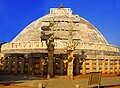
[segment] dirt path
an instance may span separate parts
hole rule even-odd
[[[79,84],[80,86],[85,85],[87,85],[88,81],[88,74],[87,76],[83,76],[81,75],[75,76],[73,80],[70,79],[66,76],[55,76],[55,77],[48,80],[44,78],[37,77],[25,76],[18,75],[14,76],[10,75],[0,75],[0,78],[3,82],[6,81],[4,82],[8,81],[11,85],[12,86],[4,86],[0,85],[0,88],[39,88],[37,87],[39,84],[40,83],[44,86],[42,87],[49,88],[75,88],[76,84]],[[104,88],[120,88],[120,76],[108,75],[102,75],[101,81],[101,85],[104,86],[109,86]],[[28,86],[30,87],[27,87]]]
[[[29,87],[21,86],[6,86],[0,85],[0,88],[31,88],[33,87]]]

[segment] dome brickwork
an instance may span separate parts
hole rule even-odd
[[[55,34],[55,36],[59,36],[64,39],[67,39],[68,35],[69,26],[68,21],[72,20],[71,21],[73,22],[73,37],[78,39],[79,38],[82,42],[86,42],[89,43],[89,42],[101,44],[108,44],[106,40],[100,32],[91,24],[83,18],[77,15],[73,15],[72,12],[73,11],[69,8],[62,8],[56,9],[58,8],[54,8],[50,10],[50,14],[47,15],[35,21],[29,25],[14,39],[13,40],[12,42],[21,42],[36,41],[40,41],[41,39],[40,40],[40,35],[41,27],[43,26],[47,26],[51,20],[55,20],[53,21],[57,23],[53,26],[53,30]],[[66,12],[63,11],[66,10]]]

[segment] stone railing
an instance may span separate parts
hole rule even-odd
[[[3,45],[2,44],[1,52],[2,50],[11,49],[30,49],[41,48],[46,49],[47,47],[45,42],[23,42],[19,43],[7,43]]]
[[[14,43],[7,43],[3,45],[2,46],[1,51],[9,49],[46,49],[47,47],[45,41],[43,42],[28,42]],[[118,47],[110,45],[97,44],[89,43],[79,43],[77,47],[74,49],[84,49],[88,50],[86,49],[91,50],[101,50],[108,51],[119,52],[119,51]],[[66,49],[67,43],[65,42],[59,41],[55,41],[55,49]]]
[[[108,51],[119,52],[119,51],[118,47],[111,45],[100,44],[86,43],[82,43],[78,44],[79,45],[75,48],[78,49],[82,49],[95,50],[101,50]]]
[[[76,63],[74,70],[79,73],[85,75],[91,72],[97,72],[99,71],[103,73],[101,74],[120,74],[120,56],[101,56],[101,59],[99,55],[95,55],[97,56],[87,56],[87,60],[86,58],[82,65],[78,62],[80,61],[75,61],[75,65]],[[42,66],[43,64],[41,63],[43,59],[43,58],[40,59],[36,58],[38,59],[32,58],[33,59],[29,58],[15,57],[11,57],[7,58],[8,57],[1,59],[0,62],[0,71],[6,73],[4,72],[8,73],[12,73],[11,74],[15,73],[18,74],[16,73],[22,74],[26,73],[31,74],[31,70],[29,69],[33,68],[30,66],[34,66],[33,72],[35,73],[33,74],[42,75],[40,74],[44,71],[42,71]],[[57,72],[58,70],[58,72],[63,71],[61,72],[65,71],[62,69],[65,67],[59,67],[59,69],[57,68],[53,71]],[[60,66],[63,66],[63,63],[61,63]],[[47,69],[46,67],[44,70]],[[63,75],[62,73],[59,74]],[[77,58],[76,60],[78,60]],[[32,64],[34,65],[31,65]]]
[[[83,62],[82,66],[82,70],[81,68],[80,73],[82,73],[84,75],[90,72],[94,72],[92,71],[96,72],[101,71],[103,75],[104,74],[120,74],[120,56],[101,56],[97,55],[99,56],[87,56],[87,59]]]
[[[60,21],[68,22],[69,21],[76,22],[80,22],[80,18],[78,17],[73,16],[75,17],[68,17],[68,18],[64,16],[57,16],[55,17],[47,17],[42,19],[43,23],[44,22],[57,21],[57,22]]]
[[[112,59],[116,60],[119,59],[120,61],[120,56],[113,56],[101,55],[87,55],[87,58],[85,59],[108,59],[112,60]]]

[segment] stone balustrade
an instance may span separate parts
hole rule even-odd
[[[106,60],[108,59],[113,60],[111,59],[118,60],[119,59],[120,61],[120,56],[112,56],[100,55],[87,55],[87,58],[85,59],[106,59]]]
[[[2,50],[11,49],[32,49],[39,48],[46,49],[47,47],[45,42],[24,42],[20,43],[7,43],[3,45],[2,44],[1,52]]]
[[[41,42],[29,42],[15,43],[7,43],[3,45],[2,44],[1,51],[9,49],[46,49],[47,47],[45,41]],[[101,50],[106,51],[119,52],[119,51],[118,47],[110,45],[99,44],[87,43],[79,43],[77,47],[74,49],[82,49],[86,50],[84,49],[89,50]],[[59,41],[55,41],[55,49],[66,49],[67,43],[65,42]]]
[[[82,43],[78,44],[79,45],[75,48],[78,49],[82,49],[95,50],[101,50],[108,51],[119,52],[119,51],[118,47],[110,45],[100,44],[86,43]]]
[[[88,58],[83,62],[82,66],[82,70],[80,70],[80,74],[81,73],[84,75],[90,72],[98,72],[99,71],[103,73],[101,74],[120,74],[120,69],[119,71],[120,67],[120,56],[108,56],[100,57],[100,55],[94,56],[90,56],[92,55],[86,57]]]
[[[81,74],[85,75],[91,72],[97,72],[99,71],[103,73],[101,74],[120,74],[120,56],[101,56],[100,58],[100,55],[92,56],[94,55],[90,55],[88,56],[87,54],[87,58],[84,61],[82,65],[80,64],[78,59],[75,60],[78,60],[73,63],[77,64],[74,66],[76,66],[74,70],[76,70],[77,73],[75,74]],[[43,65],[42,67],[42,62],[44,62],[44,60],[42,57],[41,59],[35,58],[31,57],[33,58],[28,57],[30,58],[18,57],[4,57],[2,61],[4,62],[1,62],[0,60],[0,71],[3,72],[14,74],[12,73],[17,74],[17,73],[21,74],[25,74],[23,73],[28,74],[26,73],[31,74],[32,74],[30,69],[33,67],[34,67],[33,72],[38,75],[42,75],[42,71]],[[60,61],[63,61],[63,59],[60,59],[59,68],[54,69],[55,72],[59,72],[62,75],[64,71],[62,66],[63,66],[64,63]],[[47,69],[46,67],[45,69]]]

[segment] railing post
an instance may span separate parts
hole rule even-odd
[[[31,62],[29,57],[28,62],[28,74],[30,74],[30,64]]]
[[[34,65],[35,67],[35,59],[37,58],[34,57],[32,58],[30,59],[32,59],[31,62],[31,72],[32,74],[30,75],[34,76],[35,72]]]
[[[115,60],[113,60],[113,68],[112,71],[113,69],[113,74],[115,74]]]
[[[22,61],[21,73],[22,75],[24,72],[25,62],[25,58],[23,56]]]
[[[102,74],[105,74],[105,62],[106,62],[103,58],[102,63]]]
[[[51,78],[53,75],[53,62],[54,58],[53,60],[54,56],[54,51],[52,50],[48,50],[48,70],[47,79]]]
[[[109,75],[110,73],[110,69],[111,65],[110,64],[110,60],[108,60],[108,67],[107,65],[108,69],[107,73],[108,72]]]
[[[28,68],[28,74],[30,74],[34,75],[33,70],[33,63],[34,59],[33,61],[34,58],[29,58],[29,60],[28,65],[29,63]]]
[[[15,73],[17,73],[18,65],[18,58],[16,57],[12,59],[15,59],[15,71],[14,69]]]
[[[0,60],[0,71],[2,71],[3,62],[1,61],[3,61],[3,57],[1,57]]]
[[[8,57],[5,57],[3,64],[3,72],[6,72],[6,67],[8,59]]]
[[[8,73],[11,73],[12,61],[12,57],[9,57],[8,60],[9,64],[8,65]]]
[[[76,66],[76,75],[79,75],[80,74],[79,63],[79,58],[76,58],[75,60],[76,64],[75,62]]]
[[[64,69],[64,67],[63,58],[60,58],[60,73],[62,76]]]
[[[39,62],[40,66],[39,71],[40,71],[40,75],[43,76],[43,70],[42,66],[43,68],[42,63],[42,58],[40,58],[40,64]]]
[[[93,66],[92,59],[89,60],[90,72],[94,71],[93,70]]]
[[[120,71],[119,68],[120,70],[119,60],[118,58],[117,63],[117,75],[118,73],[119,75]]]
[[[99,59],[96,59],[96,70],[98,73],[99,69]]]
[[[82,65],[82,74],[85,75],[86,75],[86,61],[85,59]]]

